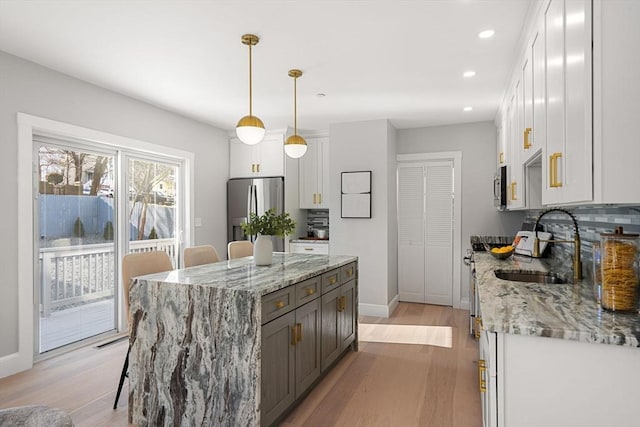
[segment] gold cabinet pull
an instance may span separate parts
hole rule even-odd
[[[341,299],[342,312],[343,311],[347,310],[346,309],[346,296],[342,296]]]
[[[257,164],[257,171],[259,174],[260,170],[260,164]]]
[[[320,193],[318,193],[318,204],[322,204],[322,194]]]
[[[532,132],[532,128],[528,127],[524,130],[524,149],[528,149],[530,148],[532,144],[530,142],[530,133]]]
[[[340,297],[336,299],[337,303],[337,310],[338,312],[342,312],[343,311],[342,306],[342,301],[341,297]]]
[[[307,288],[306,290],[306,294],[309,296],[313,295],[315,293],[315,289],[313,288]]]
[[[479,386],[479,389],[481,393],[485,393],[487,391],[486,386],[486,382],[484,378],[486,370],[486,362],[483,360],[479,360],[478,363]]]
[[[504,152],[500,152],[499,155],[499,160],[500,164],[503,164],[505,161],[505,157]]]
[[[303,337],[303,327],[302,323],[298,323],[297,326],[297,338],[296,342],[298,342],[302,341]]]
[[[351,277],[352,273],[353,275],[353,271],[352,269],[348,269],[347,271],[346,269],[346,273],[347,277]]]
[[[313,193],[313,203],[314,205],[317,204],[317,197],[316,193]]]
[[[285,303],[283,301],[279,300],[280,301],[276,301],[275,304],[276,309],[280,309],[284,307]]]
[[[306,251],[313,251],[313,248],[307,247],[303,249]]]
[[[513,201],[518,200],[516,196],[516,191],[517,181],[516,183],[515,181],[510,184],[511,190],[511,200]]]
[[[476,339],[480,339],[481,336],[482,320],[480,317],[476,317],[475,320],[476,327],[475,330],[475,337]]]
[[[555,188],[562,187],[562,182],[558,178],[558,159],[562,158],[562,152],[553,153],[550,157],[550,165],[552,177],[550,187]]]
[[[297,340],[297,326],[295,325],[293,326],[291,326],[291,345],[294,345],[295,347]]]
[[[252,168],[252,172],[255,173],[256,172],[255,169],[255,164],[253,164],[251,166]]]
[[[554,182],[555,184],[554,165],[553,167],[554,163],[555,154],[553,154],[549,156],[549,185],[550,189],[555,187]]]
[[[329,278],[329,284],[332,285],[336,283],[337,282],[337,278],[334,276],[333,276]]]

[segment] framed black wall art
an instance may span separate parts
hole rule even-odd
[[[371,171],[356,171],[352,172],[341,172],[341,218],[371,218]]]

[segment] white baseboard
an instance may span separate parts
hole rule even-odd
[[[14,353],[1,357],[0,358],[0,379],[31,368],[32,366],[31,359],[27,360],[18,353]]]
[[[398,296],[396,295],[389,304],[385,305],[371,304],[363,303],[359,303],[358,307],[359,311],[359,315],[363,315],[367,316],[387,318],[391,315],[398,305]]]

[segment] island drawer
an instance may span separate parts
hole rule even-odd
[[[262,297],[262,312],[261,323],[263,324],[272,320],[294,309],[295,307],[295,291],[296,286],[290,286],[283,289],[273,292]]]
[[[296,306],[300,306],[305,304],[308,302],[313,300],[319,296],[321,291],[321,276],[317,276],[310,279],[305,280],[295,285],[296,289]]]
[[[341,283],[345,283],[355,278],[356,274],[356,263],[351,263],[349,264],[341,267],[340,270],[340,277]]]
[[[330,291],[340,286],[341,282],[340,281],[340,268],[335,269],[330,271],[322,274],[322,294]]]

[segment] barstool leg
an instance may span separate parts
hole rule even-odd
[[[116,396],[113,408],[114,410],[118,407],[117,406],[123,385],[125,377],[129,376],[128,375],[128,369],[129,357],[131,346],[130,344],[129,344],[127,352],[122,371],[120,378]]]

